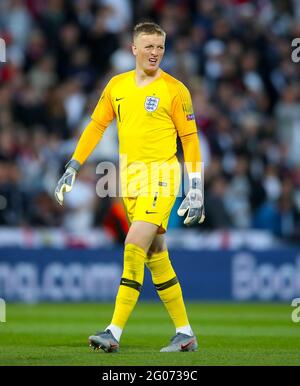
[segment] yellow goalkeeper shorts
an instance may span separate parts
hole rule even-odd
[[[155,194],[151,196],[145,196],[141,195],[136,197],[123,197],[123,199],[129,221],[131,223],[134,221],[143,221],[153,223],[159,227],[157,233],[161,234],[166,232],[170,214],[176,198],[176,196],[169,196],[165,197],[158,194]]]
[[[128,218],[131,223],[135,221],[143,221],[152,223],[159,226],[158,233],[165,233],[166,231],[170,214],[179,190],[181,177],[181,169],[176,157],[162,164],[152,164],[146,168],[142,174],[132,175],[126,181],[124,190],[123,199],[127,213]]]

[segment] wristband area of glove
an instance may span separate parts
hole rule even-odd
[[[66,169],[71,168],[73,169],[77,172],[79,172],[81,165],[79,162],[73,159],[71,160],[65,165],[65,169],[68,170]]]
[[[194,173],[189,173],[189,180],[190,188],[193,189],[198,189],[202,190],[202,177],[200,172]]]

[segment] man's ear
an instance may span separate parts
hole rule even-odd
[[[137,48],[135,44],[136,43],[132,43],[132,52],[135,57],[137,53]]]

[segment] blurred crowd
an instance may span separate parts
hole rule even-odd
[[[143,0],[0,0],[0,37],[5,40],[7,61],[0,64],[0,226],[61,226],[71,230],[86,230],[92,227],[104,227],[120,242],[128,230],[123,208],[119,199],[108,198],[100,199],[95,193],[97,163],[104,160],[118,162],[118,140],[114,122],[106,131],[104,137],[80,173],[74,190],[66,196],[66,205],[62,208],[53,200],[53,191],[65,164],[72,154],[80,134],[88,122],[103,88],[112,75],[135,68],[135,63],[131,51],[131,33],[134,23],[149,20],[158,22],[167,33],[166,51],[162,68],[185,83],[191,91],[205,166],[205,195],[206,221],[198,229],[245,229],[252,228],[269,230],[275,235],[291,241],[299,239],[300,233],[300,63],[292,62],[292,40],[300,35],[300,0],[251,0]],[[171,228],[182,226],[182,220],[175,215],[176,205],[169,223]]]

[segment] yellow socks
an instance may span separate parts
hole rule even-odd
[[[184,326],[189,327],[189,322],[187,316],[182,294],[181,288],[175,273],[171,264],[167,250],[162,252],[153,254],[151,257],[147,257],[146,264],[151,272],[153,282],[157,290],[158,295],[163,302],[178,331],[180,331],[180,327]]]
[[[111,324],[108,328],[111,326],[117,326],[122,331],[138,299],[142,286],[144,278],[144,265],[146,257],[145,251],[141,248],[133,244],[126,244],[124,252],[124,266],[120,285],[116,299],[114,312]]]
[[[124,252],[124,266],[120,285],[116,299],[114,312],[111,323],[106,329],[110,329],[114,336],[119,341],[124,327],[137,302],[142,286],[144,278],[144,266],[145,262],[151,273],[153,282],[160,298],[163,302],[176,328],[176,332],[181,332],[189,335],[193,334],[189,324],[183,299],[181,288],[171,264],[167,250],[154,254],[150,257],[147,257],[145,251],[136,245],[132,244],[126,244]]]

